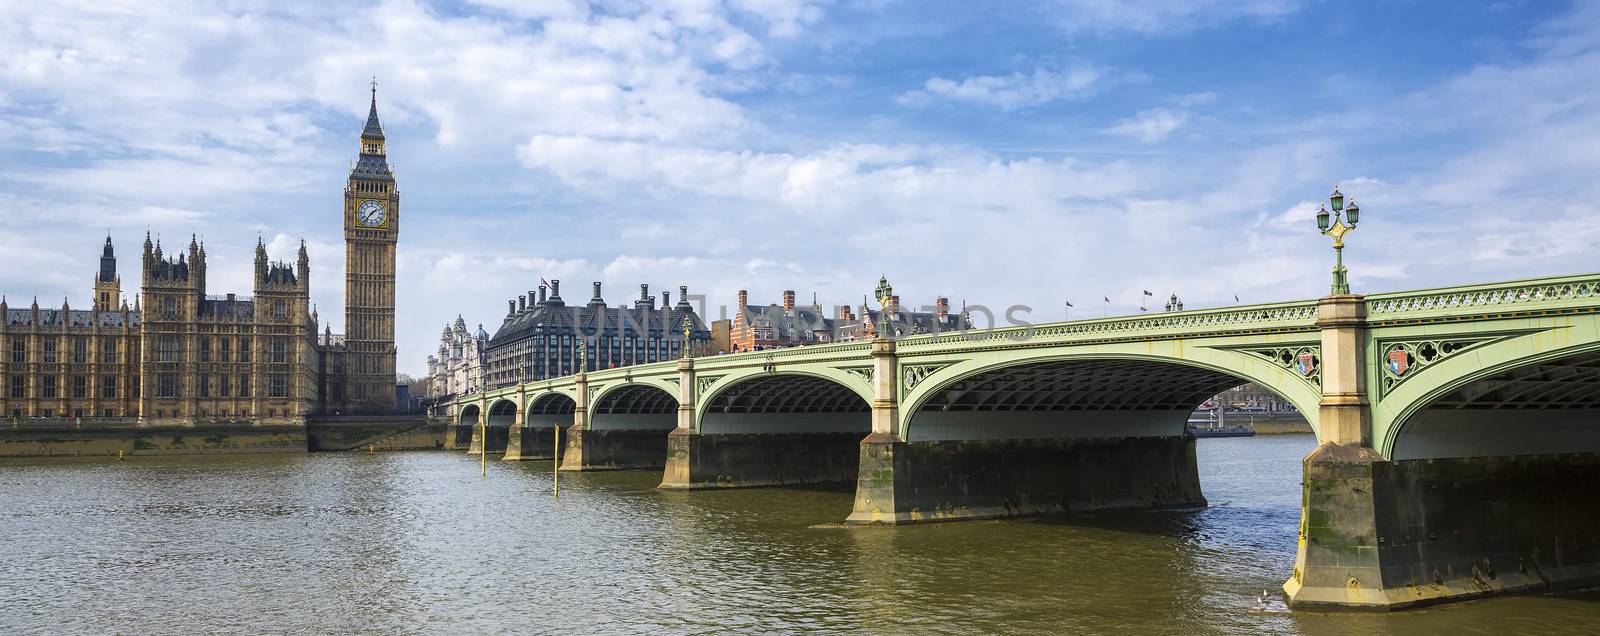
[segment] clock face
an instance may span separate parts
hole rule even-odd
[[[369,227],[376,227],[381,226],[385,223],[386,217],[386,209],[379,201],[373,200],[366,200],[361,203],[356,212],[358,221],[361,225]]]

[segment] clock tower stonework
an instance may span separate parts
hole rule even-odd
[[[374,82],[370,113],[361,135],[359,157],[349,175],[344,193],[344,233],[346,242],[345,341],[343,403],[347,414],[372,414],[392,412],[395,408],[395,293],[396,247],[399,229],[399,195],[396,182],[386,160],[385,136],[376,111],[376,86]]]

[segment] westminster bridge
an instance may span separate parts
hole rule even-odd
[[[1284,589],[1292,606],[1385,609],[1510,592],[1545,591],[1600,584],[1600,287],[1599,274],[1362,296],[1338,293],[1321,299],[873,340],[677,360],[520,384],[463,399],[452,445],[515,459],[551,458],[555,427],[564,430],[561,470],[664,468],[661,489],[688,489],[854,481],[857,491],[847,524],[887,524],[1055,513],[1204,506],[1187,418],[1200,402],[1228,388],[1252,381],[1298,406],[1317,435],[1318,447],[1304,458],[1302,512],[1296,561]]]

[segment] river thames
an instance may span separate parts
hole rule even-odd
[[[852,508],[849,488],[660,492],[658,472],[563,473],[559,501],[551,496],[550,462],[491,463],[488,480],[479,479],[477,459],[450,452],[48,460],[0,462],[0,529],[7,572],[0,579],[0,633],[222,633],[371,634],[554,633],[1079,633],[1184,634],[1591,633],[1600,617],[1600,594],[1510,597],[1384,615],[1289,613],[1278,589],[1292,567],[1299,511],[1299,462],[1315,438],[1294,435],[1199,440],[1200,472],[1210,507],[1196,511],[954,523],[892,528],[847,528],[837,525]],[[1256,600],[1264,588],[1273,594],[1265,608]]]

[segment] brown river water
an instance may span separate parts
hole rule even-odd
[[[552,497],[550,462],[491,463],[488,479],[480,479],[477,459],[450,452],[103,459],[3,460],[0,475],[0,634],[476,634],[882,633],[887,634],[1591,634],[1600,632],[1600,593],[1510,597],[1382,615],[1290,613],[1278,589],[1292,568],[1299,502],[1299,462],[1315,441],[1300,435],[1198,440],[1202,485],[1212,506],[1196,511],[952,523],[892,528],[839,527],[852,505],[849,488],[659,492],[654,472],[563,473],[560,499]],[[1274,595],[1264,608],[1256,600],[1263,588]]]

